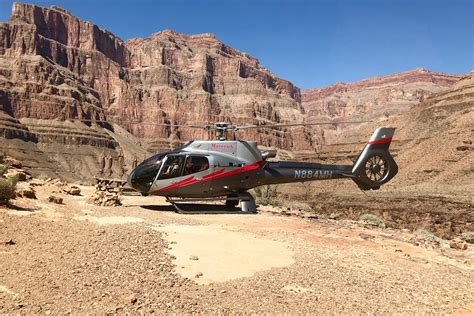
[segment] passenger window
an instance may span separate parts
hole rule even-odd
[[[209,162],[207,158],[203,156],[189,156],[186,161],[185,168],[184,167],[183,175],[193,174],[194,173],[203,171],[208,169],[209,167]]]
[[[170,178],[179,177],[181,174],[182,168],[184,164],[184,161],[185,157],[183,156],[168,156],[165,163],[163,167],[163,169],[158,179],[166,179]]]

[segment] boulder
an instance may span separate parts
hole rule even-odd
[[[82,190],[78,187],[73,185],[66,185],[61,189],[66,193],[72,195],[80,195],[81,191]]]
[[[18,185],[16,191],[16,197],[19,197],[31,199],[36,199],[36,193],[32,186],[31,186],[28,184],[24,185]]]
[[[468,247],[466,242],[462,240],[458,239],[454,239],[450,241],[450,248],[456,249],[459,250],[466,250]]]
[[[9,168],[5,174],[8,177],[17,177],[17,180],[20,181],[26,181],[31,179],[32,177],[29,173],[21,169],[15,169]]]
[[[48,198],[48,202],[54,203],[57,204],[62,204],[63,202],[63,198],[55,196],[49,196]]]

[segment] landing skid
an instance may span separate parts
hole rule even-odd
[[[237,208],[235,207],[240,200],[240,209],[241,213],[257,213],[255,201],[252,195],[246,192],[236,196],[209,198],[176,198],[166,197],[166,201],[173,205],[177,213],[184,214],[201,214],[206,213],[210,214],[223,213],[236,213]],[[183,204],[187,202],[198,202],[207,201],[226,201],[226,205],[204,204]],[[190,207],[192,209],[185,210]],[[197,210],[201,208],[203,210]]]

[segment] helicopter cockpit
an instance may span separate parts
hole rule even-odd
[[[167,153],[155,155],[147,159],[135,168],[128,178],[128,182],[130,186],[137,190],[141,192],[148,192],[156,177],[156,176],[160,169],[164,159]]]
[[[188,175],[209,169],[209,161],[207,157],[203,155],[191,155],[183,153],[177,153],[169,152],[167,153],[159,154],[151,157],[138,166],[129,177],[128,182],[134,188],[144,193],[149,191],[155,179],[164,180]]]

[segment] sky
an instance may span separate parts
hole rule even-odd
[[[259,59],[261,64],[279,77],[289,80],[303,89],[326,86],[336,82],[353,82],[370,77],[404,71],[420,67],[435,71],[451,73],[467,73],[474,68],[474,0],[323,0],[317,1],[291,0],[171,0],[30,0],[25,2],[47,7],[57,5],[69,11],[74,15],[108,30],[125,40],[134,37],[146,37],[160,30],[169,29],[188,34],[213,33],[223,42],[241,51],[246,52]],[[10,15],[13,0],[0,0],[0,21],[7,21]]]

